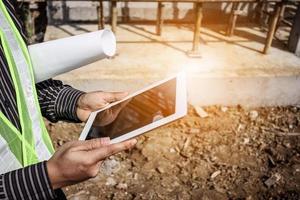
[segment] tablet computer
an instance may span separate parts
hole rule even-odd
[[[80,136],[79,140],[87,140],[102,137],[110,137],[112,143],[118,143],[135,137],[156,128],[185,116],[187,112],[187,97],[185,73],[180,73],[175,76],[162,80],[140,90],[128,96],[123,100],[112,103],[105,107],[97,111],[91,113],[87,122]]]

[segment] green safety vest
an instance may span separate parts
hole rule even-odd
[[[0,38],[4,53],[9,65],[9,69],[13,82],[16,94],[17,107],[21,126],[21,132],[10,122],[2,112],[0,112],[0,174],[4,173],[49,159],[54,151],[51,141],[42,118],[36,92],[33,70],[27,47],[11,18],[2,0],[0,0]]]

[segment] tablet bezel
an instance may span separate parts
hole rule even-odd
[[[187,101],[186,80],[185,73],[181,72],[176,75],[157,82],[148,86],[129,95],[125,98],[119,101],[112,103],[97,111],[92,112],[89,117],[79,138],[79,140],[85,140],[92,125],[98,113],[120,103],[132,98],[144,92],[164,83],[172,79],[176,78],[176,100],[175,113],[171,115],[157,121],[151,123],[135,130],[118,137],[111,140],[111,144],[122,142],[135,137],[151,130],[158,127],[168,123],[182,117],[186,115],[187,111]]]

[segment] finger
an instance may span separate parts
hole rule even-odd
[[[90,152],[90,156],[94,163],[96,163],[110,156],[128,149],[131,149],[137,142],[137,140],[135,139],[131,139],[133,140],[130,140],[123,142],[110,145],[97,149],[95,149]]]
[[[113,107],[112,108],[113,113],[117,113],[118,115],[119,111],[120,111],[132,100],[130,99],[125,101],[121,103],[120,103],[117,105]]]
[[[102,137],[104,138],[90,139],[92,140],[82,141],[78,141],[77,145],[76,146],[76,150],[82,150],[89,151],[110,145],[110,138],[108,137]]]
[[[108,93],[103,93],[105,101],[110,103],[113,102],[121,100],[124,98],[128,95],[128,92],[106,92]]]

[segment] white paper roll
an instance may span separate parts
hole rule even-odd
[[[55,40],[33,45],[31,45],[28,47],[32,62],[35,78],[36,83],[40,82],[47,79],[54,77],[58,75],[75,69],[108,57],[112,57],[116,51],[116,39],[112,31],[108,29],[98,31],[84,34],[61,39]]]

